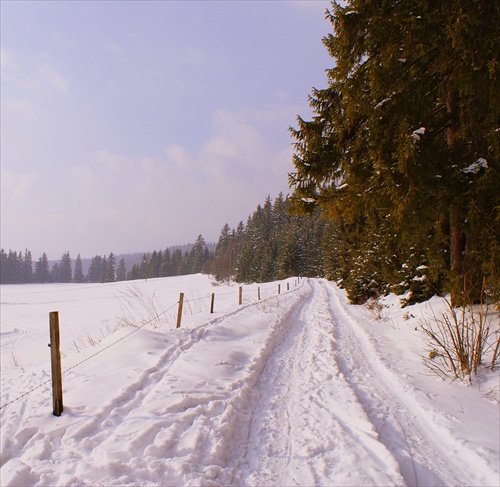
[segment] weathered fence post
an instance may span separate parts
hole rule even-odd
[[[280,284],[278,284],[278,294],[280,294]]]
[[[261,298],[260,291],[260,287],[258,287],[258,300],[262,299]]]
[[[214,311],[214,301],[215,293],[212,293],[211,296],[211,300],[210,313],[213,313]]]
[[[287,291],[289,291],[289,282],[287,282]]]
[[[51,356],[52,376],[53,404],[53,414],[56,416],[60,416],[63,411],[62,383],[61,359],[60,352],[59,316],[57,311],[49,313],[50,339]]]
[[[242,287],[240,286],[239,288],[238,303],[240,306],[242,303]]]
[[[176,328],[179,328],[181,325],[182,313],[183,305],[184,293],[181,292],[180,294],[179,301],[178,314],[177,319],[177,323]]]

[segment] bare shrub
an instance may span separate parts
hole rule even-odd
[[[162,308],[154,292],[151,296],[148,292],[143,292],[137,285],[131,285],[118,296],[122,310],[122,315],[119,319],[122,326],[140,326],[146,324],[151,324],[155,329],[160,327],[160,325],[166,322],[165,312]]]
[[[487,355],[491,353],[487,365],[492,369],[499,364],[500,344],[500,335],[498,329],[492,330],[492,316],[489,312],[488,306],[483,303],[472,305],[465,298],[462,307],[454,307],[449,299],[444,298],[446,309],[439,317],[433,312],[429,319],[420,322],[427,339],[428,355],[423,357],[424,363],[433,373],[443,378],[451,377],[468,383],[472,382],[472,377],[478,374],[478,370],[485,360]]]
[[[363,306],[367,313],[370,318],[376,320],[380,320],[384,318],[384,312],[385,306],[381,302],[379,298],[373,297],[364,302]]]

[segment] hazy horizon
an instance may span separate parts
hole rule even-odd
[[[309,116],[308,96],[313,86],[320,88],[327,85],[325,70],[333,64],[321,40],[332,28],[324,16],[329,1],[212,2],[39,2],[1,2],[1,248],[19,251],[28,248],[34,257],[43,253],[55,259],[66,251],[81,256],[143,252],[195,241],[198,235],[216,243],[223,224],[235,226],[268,197],[289,192],[287,176],[292,169],[293,148],[288,126],[296,126],[296,115]]]

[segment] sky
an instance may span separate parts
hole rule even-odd
[[[327,87],[326,71],[333,64],[321,39],[332,30],[324,12],[331,5],[326,1],[85,1],[1,0],[1,248],[19,250],[29,249],[36,260],[44,251],[53,260],[67,251],[74,257],[151,251],[195,241],[199,233],[208,241],[216,241],[225,222],[234,227],[249,216],[266,197],[289,193],[288,174],[292,169],[293,141],[287,128],[296,125],[297,115],[310,119],[309,95],[313,87]]]

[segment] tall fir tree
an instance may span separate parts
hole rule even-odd
[[[289,175],[296,211],[306,211],[315,206],[321,207],[330,218],[344,223],[338,228],[366,228],[365,239],[376,239],[371,233],[382,221],[393,238],[390,247],[424,249],[413,257],[429,262],[433,282],[442,282],[442,275],[448,275],[451,288],[466,280],[471,289],[478,288],[485,274],[494,290],[500,281],[498,249],[500,245],[499,141],[498,125],[500,117],[500,66],[497,59],[500,48],[500,5],[486,0],[419,0],[412,2],[352,0],[333,4],[328,16],[334,30],[323,40],[334,61],[328,72],[328,88],[313,91],[310,101],[315,114],[310,122],[298,118],[298,129],[291,129],[296,141],[294,158],[295,172]],[[357,262],[365,249],[358,246],[353,249],[351,263]]]
[[[121,258],[118,265],[116,272],[116,280],[119,281],[123,281],[127,279],[127,270],[124,258]]]
[[[75,266],[74,270],[73,281],[76,283],[84,283],[85,281],[85,276],[83,272],[83,267],[82,260],[80,254],[78,254],[76,259],[75,262]]]
[[[68,283],[72,282],[72,263],[69,251],[68,251],[63,254],[59,266],[59,271],[58,280],[59,282]]]
[[[33,273],[32,256],[31,252],[27,249],[26,249],[24,254],[23,261],[23,271],[22,282],[25,283],[29,283],[33,282]]]
[[[48,258],[45,251],[35,264],[34,280],[38,283],[45,283],[49,282],[50,278],[49,263]]]
[[[160,266],[160,277],[164,277],[171,276],[172,274],[171,256],[170,251],[167,247],[163,253]]]
[[[102,282],[107,282],[107,283],[116,281],[116,262],[115,255],[111,252],[106,260]]]

